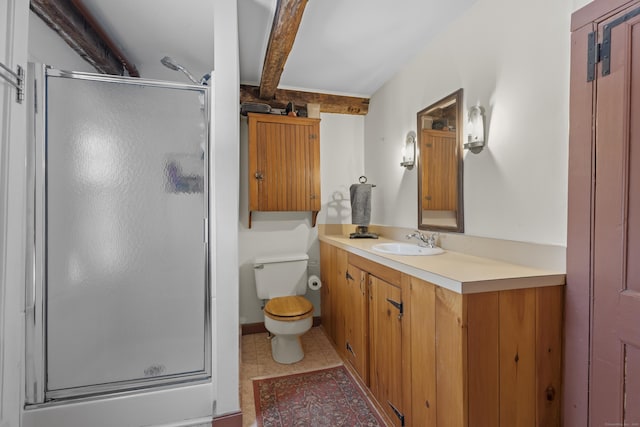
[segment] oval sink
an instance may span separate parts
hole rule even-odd
[[[413,256],[433,255],[440,254],[444,252],[443,248],[437,247],[431,248],[419,246],[415,244],[405,243],[381,243],[373,246],[373,250],[381,253],[397,255],[408,255]]]

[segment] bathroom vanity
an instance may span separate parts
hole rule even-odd
[[[357,240],[339,235],[320,235],[320,251],[322,280],[322,325],[338,351],[369,389],[391,421],[398,426],[509,426],[524,425],[557,426],[561,424],[560,411],[564,274],[448,251],[434,256],[399,256],[374,252],[372,246],[392,240]]]

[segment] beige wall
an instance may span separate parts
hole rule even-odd
[[[488,145],[480,154],[464,153],[465,234],[547,244],[566,245],[569,66],[569,25],[571,12],[585,2],[573,0],[542,0],[530,2],[507,0],[479,0],[432,41],[425,43],[423,51],[372,96],[370,111],[365,121],[365,171],[378,184],[380,197],[375,200],[372,222],[387,225],[414,227],[417,223],[417,170],[407,171],[399,166],[401,145],[407,132],[416,129],[416,112],[460,88],[464,88],[464,112],[469,106],[478,104],[485,107]]]

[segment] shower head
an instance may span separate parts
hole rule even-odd
[[[161,63],[167,67],[175,71],[176,71],[180,70],[179,65],[173,61],[173,59],[167,56],[166,56],[161,59]]]
[[[175,71],[180,71],[184,73],[193,83],[198,84],[202,84],[202,82],[198,82],[193,76],[190,72],[181,65],[175,62],[172,58],[166,56],[161,59],[161,63],[168,68]]]

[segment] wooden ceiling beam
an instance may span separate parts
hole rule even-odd
[[[263,66],[260,85],[259,97],[263,100],[269,100],[274,96],[280,80],[285,64],[293,46],[303,14],[305,8],[308,0],[278,0]]]
[[[88,11],[79,9],[72,0],[30,0],[30,8],[73,49],[100,73],[116,75],[122,75],[125,66],[130,76],[139,77],[139,73],[133,64],[120,52],[92,18],[87,16]]]
[[[118,59],[120,61],[131,77],[141,77],[136,67],[126,56],[119,47],[104,30],[98,21],[92,16],[91,12],[87,9],[82,0],[72,0],[73,4],[80,13],[88,22],[98,35],[107,45],[112,52]]]
[[[269,100],[265,100],[260,97],[260,88],[256,86],[246,85],[240,85],[240,102],[259,103],[268,104],[273,108],[277,108],[284,109],[288,102],[292,102],[295,106],[300,107],[305,106],[309,103],[320,104],[320,111],[327,113],[349,114],[356,115],[366,115],[368,112],[369,102],[369,98],[354,97],[293,90],[276,89],[274,94]]]

